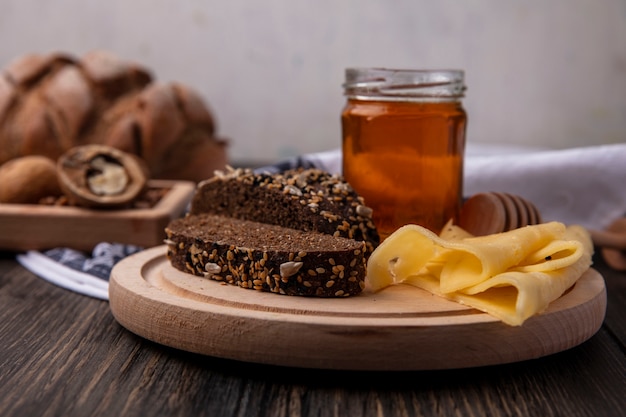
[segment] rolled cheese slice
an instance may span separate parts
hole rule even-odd
[[[367,278],[370,288],[378,290],[394,283],[405,283],[420,287],[432,293],[464,304],[488,313],[510,325],[520,325],[528,318],[543,311],[553,301],[562,295],[590,267],[593,246],[587,230],[579,226],[568,226],[555,222],[519,228],[508,232],[479,237],[466,237],[462,234],[455,233],[459,238],[445,239],[420,226],[408,225],[398,230],[384,241],[369,259]]]

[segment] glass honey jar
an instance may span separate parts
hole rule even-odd
[[[419,224],[438,234],[449,219],[456,219],[462,202],[463,184],[463,166],[467,117],[461,102],[465,90],[463,70],[400,70],[376,68],[347,68],[345,75],[344,91],[347,101],[342,113],[342,163],[343,175],[373,210],[373,220],[383,239],[400,227],[407,224]]]

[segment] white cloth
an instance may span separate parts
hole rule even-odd
[[[530,153],[490,155],[468,155],[465,164],[464,193],[467,197],[480,192],[495,191],[508,192],[525,198],[536,205],[540,212],[544,221],[560,221],[567,224],[578,224],[591,229],[603,229],[616,219],[626,214],[626,144],[617,144],[556,150],[534,151]]]
[[[81,294],[104,300],[108,300],[108,281],[96,277],[90,274],[76,270],[62,263],[56,261],[37,251],[28,251],[27,253],[18,255],[17,259],[21,265],[43,279],[58,286]]]

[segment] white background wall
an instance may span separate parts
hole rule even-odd
[[[469,115],[468,142],[544,146],[559,148],[608,143],[626,142],[626,0],[531,0],[525,1],[471,0],[418,1],[414,0],[106,0],[0,0],[0,67],[22,53],[60,50],[79,55],[98,47],[147,65],[161,81],[181,81],[199,90],[216,115],[220,135],[231,138],[230,156],[233,160],[272,162],[291,155],[337,148],[340,143],[340,112],[344,102],[341,86],[345,66],[381,66],[403,68],[464,68],[468,87],[465,105]]]

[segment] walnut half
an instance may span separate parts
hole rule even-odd
[[[144,190],[149,176],[145,163],[136,156],[108,146],[98,145],[86,145],[72,148],[59,158],[57,165],[60,186],[72,204],[94,208],[119,208],[128,205],[138,198]]]

